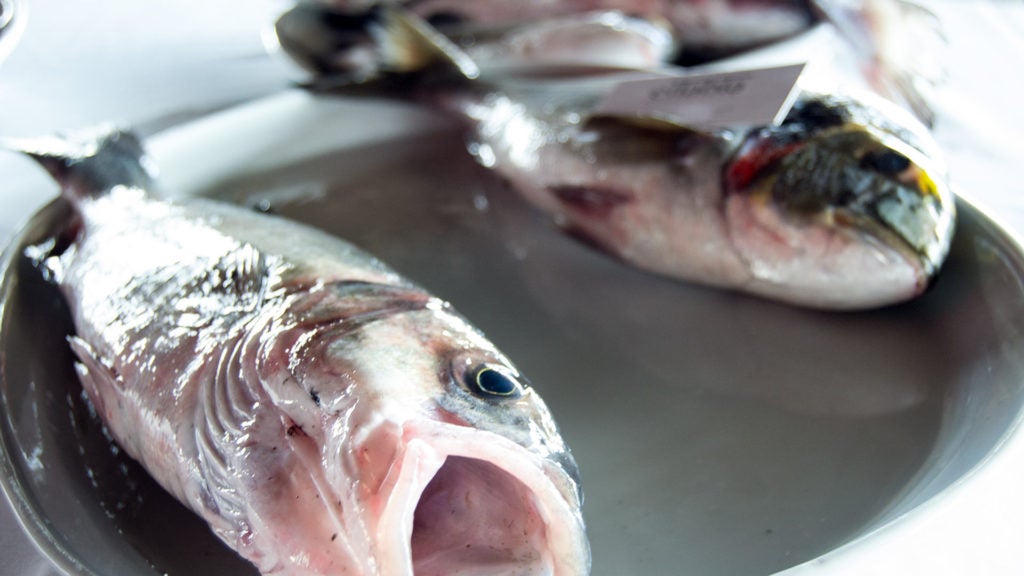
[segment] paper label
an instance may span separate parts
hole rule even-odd
[[[734,72],[664,77],[623,82],[615,86],[602,100],[595,111],[599,115],[610,115],[637,118],[654,118],[689,127],[708,129],[777,124],[782,122],[797,97],[796,83],[806,64],[786,66]]]

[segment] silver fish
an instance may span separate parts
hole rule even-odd
[[[909,120],[875,102],[871,107],[856,99],[804,92],[781,126],[711,133],[655,125],[643,126],[618,118],[586,117],[586,100],[557,101],[558,90],[546,93],[533,86],[523,90],[464,94],[443,103],[472,121],[470,150],[481,163],[503,176],[534,205],[551,214],[565,230],[640,268],[684,280],[738,290],[802,306],[833,309],[866,309],[907,300],[923,292],[945,259],[953,235],[955,208],[942,166],[925,133],[907,128]]]
[[[659,24],[671,32],[675,47],[670,56],[690,60],[704,60],[748,49],[792,36],[809,28],[819,18],[812,2],[805,0],[649,0],[529,0],[518,2],[467,0],[405,0],[391,4],[401,6],[455,38],[464,37],[468,42],[479,42],[481,32],[488,39],[493,31],[541,25],[544,21],[569,19],[582,15],[602,13],[616,13]],[[382,3],[376,0],[329,0],[319,3],[340,13],[351,14],[366,13]]]
[[[437,36],[435,45],[451,42],[457,52],[491,71],[540,66],[590,66],[634,68],[655,66],[669,59],[676,50],[675,40],[664,24],[627,16],[618,12],[597,12],[546,19],[528,24],[513,24],[433,27],[428,24],[422,26]],[[364,12],[352,12],[318,4],[302,3],[282,15],[275,23],[278,41],[287,54],[313,74],[346,78],[351,83],[367,82],[395,72],[411,72],[430,65],[431,57],[418,52],[423,46],[406,44],[387,28],[395,23],[389,16],[392,7],[371,6]]]
[[[484,68],[494,71],[504,67],[581,65],[649,69],[669,64],[688,66],[702,64],[791,38],[823,23],[833,26],[853,51],[857,61],[855,73],[880,94],[909,108],[925,125],[934,123],[930,94],[945,76],[940,48],[944,40],[937,17],[909,0],[663,0],[639,2],[632,0],[539,0],[520,2],[465,0],[408,0],[397,2],[374,0],[329,0],[300,3],[275,23],[286,51],[294,56],[303,51],[316,57],[298,58],[318,74],[347,74],[362,82],[412,62],[407,45],[392,43],[394,36],[379,33],[382,8],[398,6],[428,23]]]
[[[116,441],[172,494],[206,520],[217,535],[268,576],[373,575],[379,576],[526,575],[578,576],[589,573],[590,556],[581,515],[578,469],[544,402],[504,355],[452,308],[351,245],[302,225],[228,205],[198,199],[170,202],[155,198],[139,141],[129,133],[115,131],[101,136],[19,143],[57,179],[77,215],[59,249],[38,260],[69,301],[77,334],[70,339],[82,384]]]
[[[923,292],[946,258],[954,230],[955,206],[938,149],[925,128],[907,112],[877,97],[829,95],[803,90],[788,118],[781,125],[714,131],[687,129],[655,117],[607,116],[596,113],[598,102],[611,86],[635,76],[616,74],[591,75],[566,81],[525,76],[492,78],[478,69],[466,75],[472,61],[407,12],[391,11],[396,23],[385,28],[407,45],[426,44],[418,53],[432,53],[438,58],[427,73],[393,74],[399,97],[415,97],[453,114],[467,124],[470,150],[482,164],[508,180],[529,201],[552,216],[566,230],[640,268],[681,279],[738,290],[804,306],[834,309],[862,309],[902,302]],[[387,93],[386,86],[342,86],[344,94]],[[451,74],[443,75],[444,60],[454,53],[461,66],[447,65]],[[317,86],[332,89],[331,78],[324,78]]]

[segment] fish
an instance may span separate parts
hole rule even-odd
[[[841,310],[868,309],[903,302],[923,293],[942,266],[955,230],[955,202],[940,150],[926,128],[904,109],[871,94],[840,94],[817,91],[812,83],[799,88],[795,104],[781,124],[710,129],[681,125],[653,115],[604,114],[598,105],[612,87],[637,78],[634,74],[588,72],[582,77],[489,75],[415,16],[398,10],[390,12],[396,23],[387,28],[407,45],[436,44],[413,52],[434,54],[437,60],[428,71],[392,73],[393,85],[335,85],[329,75],[310,85],[313,89],[345,95],[388,95],[428,104],[465,125],[468,152],[567,232],[639,269],[674,278],[751,294],[799,306]]]
[[[591,66],[632,68],[658,66],[676,52],[676,42],[665,24],[614,12],[597,12],[549,18],[527,24],[516,24],[430,27],[446,42],[450,42],[473,63],[492,71],[541,66]],[[362,11],[342,10],[316,3],[300,3],[278,18],[275,23],[276,37],[281,48],[306,70],[314,74],[345,78],[353,84],[367,82],[397,72],[411,72],[429,64],[433,59],[415,52],[423,46],[409,46],[385,29],[391,22],[387,15],[391,7],[371,6]]]
[[[508,30],[518,33],[525,28],[543,26],[545,22],[557,21],[567,25],[580,16],[582,22],[599,14],[614,14],[649,22],[669,31],[673,40],[672,50],[664,54],[665,58],[691,62],[705,61],[791,37],[810,28],[819,19],[813,3],[806,0],[684,0],[668,1],[602,0],[580,0],[508,2],[467,0],[405,0],[390,5],[398,5],[426,21],[454,39],[465,48],[481,42],[492,41]],[[338,14],[368,14],[383,3],[373,0],[328,0],[318,4]],[[579,49],[579,56],[585,56],[586,49]],[[553,30],[552,38],[563,32]],[[539,54],[537,58],[546,58],[547,54]]]
[[[285,51],[293,55],[301,50],[318,55],[312,70],[317,73],[347,74],[362,81],[385,74],[409,61],[408,46],[390,44],[395,36],[380,32],[383,12],[397,6],[425,21],[481,66],[494,71],[505,68],[578,65],[649,69],[665,66],[703,66],[800,36],[820,26],[831,26],[853,54],[853,73],[878,93],[910,110],[929,127],[936,121],[932,103],[936,89],[947,77],[943,63],[945,39],[939,19],[931,11],[909,0],[669,0],[638,2],[631,0],[579,0],[508,2],[453,0],[408,0],[387,3],[376,0],[328,0],[299,3],[276,21],[277,37],[286,39]]]
[[[353,244],[298,223],[237,206],[199,198],[166,200],[160,194],[141,140],[131,132],[109,128],[65,137],[7,142],[38,161],[57,181],[75,216],[53,240],[31,251],[39,271],[56,284],[69,304],[76,333],[69,337],[83,389],[112,436],[160,485],[203,519],[220,539],[268,576],[334,576],[340,574],[390,576],[522,575],[579,576],[590,573],[590,553],[583,520],[579,469],[542,397],[505,355],[445,301],[430,294]]]

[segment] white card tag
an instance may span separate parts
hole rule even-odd
[[[595,111],[597,115],[610,115],[637,118],[652,118],[687,127],[709,129],[778,124],[782,122],[797,97],[796,83],[805,67],[805,63],[786,66],[733,72],[663,77],[622,82],[614,87],[601,101]]]

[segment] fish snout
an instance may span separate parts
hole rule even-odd
[[[951,242],[955,217],[954,200],[941,165],[892,133],[848,121],[819,130],[807,130],[798,125],[759,130],[746,137],[722,175],[730,230],[736,251],[749,264],[754,281],[777,285],[766,292],[790,290],[817,303],[828,304],[835,294],[853,295],[850,306],[886,304],[920,293],[944,261]]]
[[[940,163],[890,134],[860,125],[846,125],[803,139],[785,131],[763,131],[748,138],[726,171],[725,184],[728,195],[744,194],[756,201],[772,204],[787,218],[865,235],[908,254],[921,265],[928,276],[941,266],[950,244],[955,213],[953,198]]]

